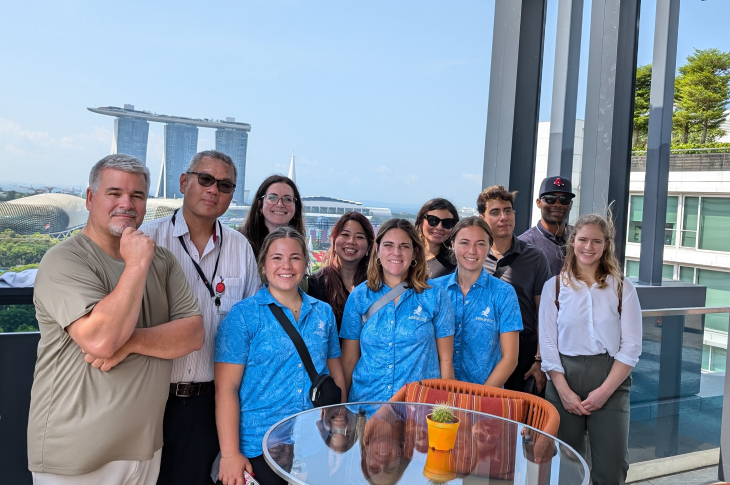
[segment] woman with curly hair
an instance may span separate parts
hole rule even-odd
[[[615,229],[609,212],[608,218],[595,214],[582,216],[577,222],[568,242],[565,260],[560,274],[546,282],[543,289],[539,315],[539,335],[543,370],[549,377],[545,396],[559,411],[561,420],[557,438],[567,443],[582,455],[586,455],[586,434],[590,442],[592,461],[591,479],[593,483],[624,484],[628,469],[629,395],[631,383],[631,370],[638,362],[642,347],[642,315],[636,291],[630,280],[624,278],[614,252]]]

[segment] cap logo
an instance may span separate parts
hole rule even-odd
[[[559,177],[555,179],[554,184],[556,186],[557,186],[561,187],[565,185],[562,181],[560,177]]]

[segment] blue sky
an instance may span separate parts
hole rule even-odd
[[[86,107],[129,104],[153,112],[203,118],[233,118],[251,124],[246,186],[254,190],[263,178],[274,172],[286,172],[292,149],[296,145],[298,183],[303,194],[417,205],[432,197],[445,196],[460,206],[472,206],[480,188],[489,81],[494,0],[450,2],[412,1],[387,2],[273,1],[199,2],[11,2],[4,6],[0,50],[0,180],[40,184],[84,186],[90,165],[110,152],[113,119],[86,111]],[[696,47],[730,50],[730,35],[727,30],[730,7],[728,0],[682,0],[678,64]],[[557,0],[548,0],[541,120],[549,119]],[[639,64],[651,62],[655,0],[642,0]],[[162,124],[151,124],[147,163],[156,178],[162,155]],[[584,31],[578,118],[584,111],[588,32]],[[214,147],[214,130],[200,129],[199,149]],[[585,0],[584,27],[589,25],[590,0]]]

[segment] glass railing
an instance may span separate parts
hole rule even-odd
[[[723,342],[706,337],[704,324],[711,319],[730,320],[730,307],[701,308],[669,308],[642,311],[643,321],[643,349],[639,362],[634,370],[631,392],[631,418],[629,438],[629,458],[632,465],[639,466],[644,462],[665,458],[712,450],[719,451],[714,456],[718,459],[722,432],[722,409],[725,390],[725,364],[713,366],[716,371],[703,370],[703,346],[717,347],[720,354],[725,355],[727,339]],[[673,470],[665,468],[663,474],[679,472],[684,469]]]

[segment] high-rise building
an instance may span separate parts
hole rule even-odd
[[[185,171],[192,156],[197,152],[198,134],[198,127],[187,124],[169,123],[164,126],[163,181],[163,185],[158,188],[157,197],[163,197],[170,198],[183,197],[179,189],[179,179],[181,174]]]
[[[146,164],[146,157],[149,128],[149,124],[146,120],[142,119],[127,117],[117,117],[114,121],[114,129],[112,145],[112,154],[120,153],[134,156]],[[129,109],[134,109],[130,104],[124,107],[131,106]]]
[[[236,188],[233,199],[241,206],[245,203],[244,197],[245,193],[244,191],[245,179],[248,132],[238,129],[220,128],[216,130],[216,150],[220,151],[230,156],[237,168]],[[232,118],[227,118],[226,121],[231,122],[236,121]]]

